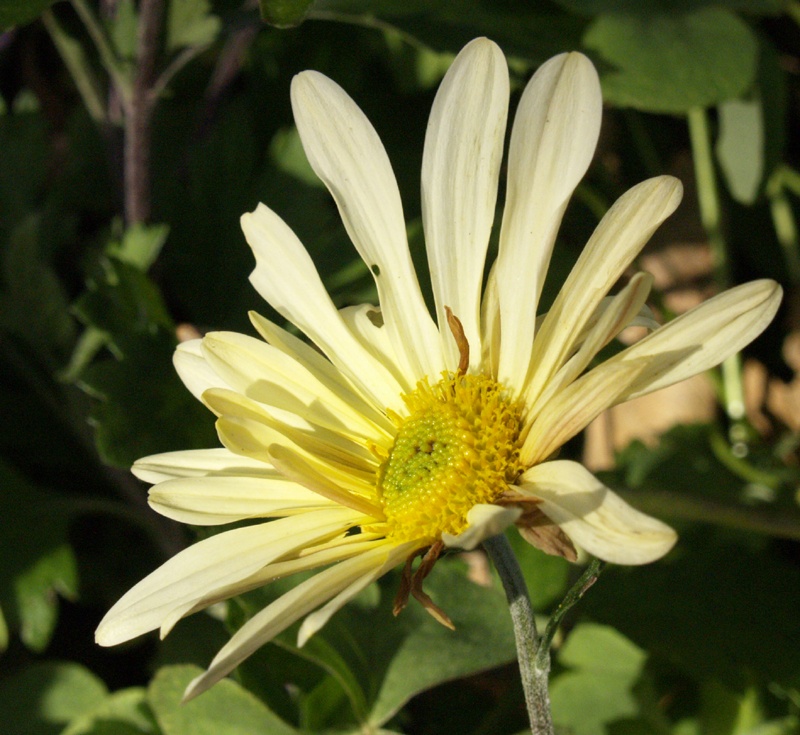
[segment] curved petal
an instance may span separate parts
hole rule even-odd
[[[590,164],[599,134],[602,106],[599,81],[592,63],[580,53],[558,55],[542,65],[526,87],[519,104],[510,139],[508,184],[496,267],[501,321],[499,381],[520,394],[530,364],[537,307],[558,227],[569,198]]]
[[[252,310],[249,315],[252,324],[267,343],[283,352],[299,363],[330,391],[334,393],[350,405],[362,416],[388,435],[394,431],[394,426],[384,413],[384,406],[377,407],[371,402],[366,401],[363,396],[356,391],[347,379],[333,363],[310,345]]]
[[[530,411],[528,421],[533,421],[543,406],[580,375],[585,370],[597,353],[633,321],[644,307],[644,303],[652,288],[653,277],[646,273],[637,273],[621,292],[611,299],[593,325],[581,339],[577,350],[555,374],[541,393]]]
[[[535,370],[526,389],[526,399],[531,403],[535,402],[549,380],[566,359],[575,335],[580,332],[602,299],[659,226],[677,207],[681,200],[683,188],[680,181],[672,177],[662,176],[642,182],[625,193],[612,207],[600,222],[560,291],[536,336],[532,357]]]
[[[596,368],[592,372],[613,369],[618,365],[645,360],[647,365],[616,399],[615,403],[623,402],[684,380],[719,364],[755,339],[773,319],[782,299],[782,288],[772,280],[764,279],[744,284],[719,294],[678,317]]]
[[[518,484],[520,491],[541,501],[539,507],[545,515],[553,521],[578,545],[598,558],[617,564],[636,565],[649,563],[663,557],[674,545],[677,535],[669,526],[632,508],[578,463],[561,460],[541,464],[526,470]]]
[[[295,121],[309,162],[334,198],[349,236],[375,278],[385,323],[400,359],[404,361],[404,372],[412,376],[414,383],[426,375],[437,374],[444,368],[438,331],[425,306],[408,249],[405,224],[399,192],[389,160],[377,134],[361,110],[336,83],[318,72],[306,71],[293,78],[291,93]]]
[[[274,478],[259,477],[223,476],[174,479],[160,483],[149,491],[148,502],[153,509],[163,515],[183,523],[195,525],[219,525],[252,518],[263,518],[287,516],[331,506],[332,502],[276,473]]]
[[[176,371],[184,384],[195,397],[200,401],[203,391],[213,387],[230,387],[213,369],[207,362],[203,356],[201,348],[202,339],[195,339],[181,343],[177,346],[173,355],[173,363]]]
[[[437,92],[426,133],[422,166],[422,216],[432,284],[444,349],[450,370],[454,370],[459,363],[459,353],[446,324],[445,305],[460,319],[471,350],[472,368],[480,365],[481,337],[479,321],[481,287],[487,248],[495,213],[499,172],[502,156],[509,97],[509,80],[505,58],[497,45],[485,38],[478,38],[465,46],[448,70]]]
[[[172,479],[198,477],[214,475],[273,477],[279,474],[272,466],[261,461],[235,454],[224,448],[212,448],[214,449],[187,450],[163,453],[142,458],[136,461],[131,469],[132,473],[142,481],[153,484]]]
[[[522,512],[520,508],[511,506],[504,507],[490,504],[476,504],[467,514],[468,527],[461,533],[457,535],[442,533],[442,540],[446,547],[453,547],[468,550],[472,550],[485,540],[501,533],[518,519]]]
[[[228,531],[201,541],[177,554],[125,594],[104,617],[96,631],[96,641],[103,646],[115,645],[161,626],[169,619],[174,624],[172,612],[179,608],[190,609],[200,597],[210,594],[219,586],[233,584],[250,576],[267,564],[296,549],[357,524],[363,517],[350,509],[341,507],[322,510]]]
[[[255,211],[242,216],[241,225],[248,243],[253,250],[257,265],[249,279],[261,296],[288,320],[301,329],[325,354],[338,369],[378,408],[402,408],[399,386],[389,372],[368,353],[347,329],[330,298],[308,253],[288,226],[273,212],[260,203]]]
[[[197,696],[228,674],[250,655],[294,622],[366,575],[371,575],[377,568],[386,571],[400,563],[409,552],[405,547],[390,549],[382,546],[335,565],[300,584],[252,617],[217,654],[206,671],[190,683],[184,695],[184,702]]]
[[[206,335],[202,342],[201,349],[207,363],[235,390],[255,401],[296,415],[304,420],[345,434],[375,441],[381,438],[372,423],[365,420],[356,406],[351,406],[336,392],[326,386],[294,359],[280,350],[257,339],[236,333],[217,332]]]

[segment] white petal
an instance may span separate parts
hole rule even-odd
[[[447,547],[454,547],[468,550],[472,550],[485,540],[501,533],[510,525],[518,519],[522,512],[520,508],[509,506],[505,507],[488,504],[477,504],[467,514],[468,527],[461,533],[457,535],[442,533],[442,540]]]
[[[237,475],[274,477],[277,473],[272,466],[261,461],[235,454],[224,448],[189,450],[163,453],[142,458],[136,461],[131,469],[132,473],[141,480],[153,484],[177,478],[192,477],[200,477],[208,475]]]
[[[535,401],[554,372],[562,365],[570,350],[575,336],[580,332],[602,299],[659,226],[676,208],[680,202],[683,190],[680,181],[672,177],[662,176],[645,181],[626,192],[612,207],[601,221],[581,254],[538,332],[534,345],[532,360],[536,367],[526,391],[526,398],[531,404]]]
[[[540,394],[530,413],[528,420],[531,421],[554,396],[577,378],[585,370],[597,353],[633,321],[643,308],[652,286],[653,278],[650,274],[638,273],[631,280],[624,289],[607,303],[590,330],[579,338],[580,346],[577,351],[553,377]]]
[[[252,323],[262,337],[270,344],[291,357],[299,363],[330,391],[338,395],[366,419],[386,433],[393,433],[395,428],[383,412],[385,406],[376,406],[366,400],[338,369],[326,358],[311,346],[257,313],[251,311],[249,315]]]
[[[179,344],[173,355],[173,363],[180,378],[193,395],[200,401],[203,391],[213,387],[229,387],[227,383],[214,371],[204,358],[201,349],[202,339],[194,339]]]
[[[197,696],[225,676],[255,651],[300,618],[353,583],[378,568],[387,569],[389,560],[399,564],[404,557],[394,548],[387,562],[387,548],[383,546],[341,563],[316,575],[297,586],[251,618],[218,653],[211,663],[209,669],[190,683],[184,695],[184,702]],[[407,557],[410,552],[405,549],[406,544],[402,549]]]
[[[201,349],[207,363],[236,391],[253,400],[297,415],[306,421],[344,433],[375,441],[377,437],[374,425],[364,419],[361,414],[296,361],[282,351],[259,340],[238,333],[217,332],[206,335],[202,342]]]
[[[631,565],[646,564],[662,557],[671,549],[677,538],[675,532],[665,524],[632,508],[578,463],[567,461],[552,461],[532,467],[523,474],[518,484],[523,492],[542,501],[539,507],[545,515],[553,521],[578,545],[599,558],[613,563]]]
[[[406,372],[416,381],[427,375],[438,374],[444,367],[437,329],[427,310],[416,277],[407,244],[405,224],[399,192],[387,155],[374,129],[356,104],[336,83],[319,73],[306,71],[293,78],[291,93],[294,116],[304,149],[312,167],[331,192],[352,242],[374,275],[385,323]]]
[[[621,364],[617,363],[607,370],[595,368],[553,396],[534,418],[531,428],[523,444],[520,454],[520,459],[524,466],[530,466],[548,458],[567,441],[577,434],[607,408],[619,402],[619,398],[646,367],[646,361],[642,359]]]
[[[198,525],[217,525],[252,518],[285,516],[329,506],[332,502],[285,478],[276,471],[274,477],[215,476],[211,477],[182,478],[162,482],[150,490],[148,501],[152,508],[163,515],[183,523]]]
[[[365,349],[390,370],[404,392],[411,392],[417,384],[412,381],[412,376],[403,372],[403,367],[399,360],[389,333],[383,322],[383,316],[379,308],[369,304],[362,304],[347,307],[340,309],[340,314],[347,327],[361,343]]]
[[[297,548],[302,547],[357,523],[363,517],[346,508],[333,508],[228,531],[201,541],[176,555],[126,593],[109,611],[98,626],[95,639],[102,646],[115,645],[161,626],[176,608],[190,609],[199,598],[211,594],[221,585],[231,585],[252,575],[260,568]]]
[[[530,364],[537,307],[558,227],[569,198],[591,162],[599,133],[602,108],[600,87],[596,72],[590,61],[579,53],[558,55],[542,65],[526,87],[517,111],[510,142],[508,184],[497,261],[497,275],[501,320],[499,380],[505,385],[520,393]]]
[[[478,366],[481,356],[481,338],[479,322],[480,294],[487,248],[494,217],[508,106],[509,84],[507,65],[499,47],[484,37],[471,42],[461,51],[443,79],[434,102],[426,134],[422,168],[422,212],[426,246],[437,313],[449,369],[454,370],[459,363],[459,354],[447,324],[444,307],[448,305],[461,322],[471,349],[471,365]]]
[[[260,203],[255,211],[242,216],[241,223],[245,236],[256,257],[256,268],[249,278],[257,291],[283,316],[302,330],[327,356],[336,367],[376,406],[402,408],[399,386],[386,369],[367,353],[346,327],[323,285],[310,257],[290,228],[272,211]]]
[[[647,366],[615,401],[620,403],[681,381],[721,363],[756,338],[772,320],[780,304],[782,293],[781,287],[773,281],[765,279],[744,284],[718,295],[680,316],[601,365],[594,371],[612,369],[617,365],[642,360],[647,361]]]

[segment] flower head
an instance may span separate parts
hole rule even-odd
[[[448,617],[422,592],[422,581],[444,547],[471,548],[515,522],[526,539],[547,551],[575,559],[575,544],[612,563],[643,564],[661,557],[675,544],[675,533],[661,522],[635,511],[576,462],[552,459],[557,449],[608,407],[669,385],[718,364],[757,336],[773,317],[781,297],[778,284],[759,280],[721,294],[660,328],[644,305],[653,279],[639,272],[615,296],[606,295],[660,223],[673,212],[682,197],[681,183],[670,177],[651,178],[624,194],[601,221],[547,314],[537,316],[537,306],[558,228],[568,200],[591,162],[600,127],[601,97],[597,74],[588,59],[576,53],[554,57],[539,69],[522,94],[510,139],[507,191],[497,257],[483,288],[487,249],[494,217],[509,95],[508,73],[503,55],[494,43],[480,38],[463,48],[440,85],[426,134],[422,173],[422,214],[437,318],[430,317],[410,258],[400,197],[387,155],[369,121],[341,88],[315,71],[298,74],[291,87],[295,119],[309,161],[334,198],[350,238],[375,277],[380,304],[335,309],[306,250],[283,221],[263,204],[242,218],[242,228],[257,260],[251,283],[272,306],[304,333],[313,346],[254,313],[251,320],[263,339],[218,332],[178,347],[175,364],[187,387],[216,414],[222,449],[177,452],[141,459],[134,474],[151,483],[150,506],[166,516],[192,524],[215,525],[251,519],[271,519],[211,536],[177,555],[127,593],[102,620],[96,637],[103,646],[115,644],[159,627],[163,637],[179,619],[218,601],[296,572],[327,567],[249,619],[186,692],[192,697],[218,681],[261,645],[302,617],[300,645],[365,586],[398,564],[406,564],[397,609],[413,594],[445,624]],[[599,366],[591,366],[599,351],[631,323],[655,330]],[[410,560],[426,555],[414,575]]]

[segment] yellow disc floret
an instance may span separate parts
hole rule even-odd
[[[431,387],[426,379],[419,382],[415,391],[403,397],[409,412],[406,418],[397,418],[398,432],[393,446],[379,471],[378,491],[386,518],[387,534],[398,541],[423,540],[430,542],[440,539],[442,533],[459,534],[467,527],[466,515],[475,504],[494,502],[520,474],[519,451],[520,407],[506,398],[503,387],[489,378],[478,375],[456,375],[445,373],[443,379]]]

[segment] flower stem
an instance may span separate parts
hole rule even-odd
[[[483,545],[499,574],[508,600],[515,633],[521,677],[531,726],[532,735],[553,735],[553,728],[548,687],[550,660],[547,649],[542,653],[542,640],[538,635],[530,598],[520,567],[506,537],[502,534],[484,541]]]
[[[694,165],[701,222],[708,236],[714,261],[715,279],[720,291],[731,286],[730,264],[722,224],[719,195],[714,167],[711,139],[706,110],[700,107],[690,109],[687,116]],[[745,416],[745,408],[740,356],[736,354],[728,358],[722,365],[723,398],[726,412],[731,422],[731,441],[741,444],[742,422]]]

